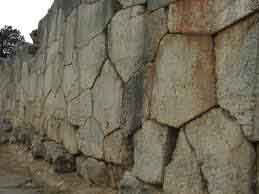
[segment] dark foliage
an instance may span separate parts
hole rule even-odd
[[[24,37],[22,36],[20,31],[16,29],[15,29],[11,26],[5,26],[1,29],[0,30],[0,57],[4,58],[11,57],[15,55],[15,48],[18,43],[24,41]]]

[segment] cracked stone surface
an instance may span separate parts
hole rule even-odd
[[[123,4],[124,9],[126,7],[137,5],[146,3],[146,0],[117,0],[119,1],[122,6]]]
[[[81,48],[78,52],[78,62],[80,77],[80,88],[87,89],[91,88],[93,86],[94,82],[100,71],[102,66],[105,61],[106,57],[106,45],[105,34],[101,33],[93,39],[91,40],[89,44]]]
[[[153,184],[161,184],[163,180],[164,172],[164,167],[170,158],[169,154],[173,147],[172,143],[173,139],[170,132],[170,128],[162,126],[152,121],[145,121],[142,128],[135,134],[134,139],[134,165],[132,174],[145,182]]]
[[[84,155],[93,157],[99,159],[103,159],[104,155],[103,150],[103,146],[104,134],[100,124],[98,123],[96,119],[92,118],[89,118],[84,126],[79,129],[77,136],[78,141],[79,149]]]
[[[163,123],[177,128],[186,122],[210,108],[216,104],[214,67],[213,46],[211,37],[205,36],[171,35],[166,35],[162,40],[156,60],[154,78],[154,86],[152,96],[151,117]]]
[[[227,0],[219,2],[220,1],[213,1],[209,0],[205,1],[194,1],[183,0],[179,1],[175,1],[169,5],[169,20],[168,24],[170,32],[175,33],[185,33],[208,34],[212,34],[221,30],[236,22],[250,14],[256,9],[258,9],[259,7],[258,5],[252,5],[252,1],[242,0]]]
[[[149,6],[147,6],[149,10],[153,10],[164,7],[168,6],[169,4],[175,1],[176,0],[158,0],[160,1],[156,0],[147,0],[147,5]]]
[[[200,172],[201,170],[195,154],[196,154],[189,145],[185,136],[183,129],[179,134],[177,141],[176,148],[172,156],[172,160],[166,168],[165,171],[165,175],[163,187],[165,193],[176,194],[208,194],[205,188],[205,184],[202,179]]]
[[[135,72],[143,65],[144,61],[144,36],[145,32],[144,19],[144,6],[134,6],[129,8],[121,10],[113,17],[109,26],[108,33],[108,37],[109,55],[112,61],[115,65],[119,73],[124,81],[128,81],[131,76]]]
[[[106,24],[108,24],[109,21],[113,15],[113,4],[112,0],[100,0],[90,4],[84,3],[79,5],[78,13],[77,36],[76,45],[80,47],[86,44],[98,34],[102,32],[105,28]]]
[[[114,130],[120,127],[121,110],[122,102],[123,88],[122,83],[111,64],[108,60],[107,60],[103,67],[100,77],[97,80],[93,89],[94,109],[94,117],[100,122],[101,126],[100,126],[104,133],[106,135],[110,133]]]
[[[217,60],[216,64],[217,82],[217,96],[219,105],[230,112],[238,121],[242,126],[244,133],[251,141],[259,141],[259,127],[258,123],[259,111],[258,107],[259,103],[258,99],[259,83],[258,72],[259,74],[258,63],[258,43],[259,45],[258,36],[259,38],[258,29],[258,14],[251,17],[246,20],[239,23],[224,31],[217,36],[215,40],[216,44],[216,54]]]
[[[256,154],[252,144],[248,142],[243,135],[240,127],[235,120],[229,116],[229,114],[220,109],[213,109],[199,118],[188,124],[185,129],[186,133],[186,137],[193,148],[196,154],[197,159],[201,166],[202,173],[207,182],[207,186],[209,194],[226,193],[239,193],[243,194],[252,193],[255,163]]]
[[[89,118],[92,114],[92,94],[90,90],[86,90],[79,96],[74,99],[70,102],[68,104],[68,119],[73,125],[80,126],[84,125],[88,117]]]

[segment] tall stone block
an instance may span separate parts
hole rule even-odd
[[[216,55],[217,61],[216,65],[217,79],[217,96],[219,105],[230,112],[242,126],[244,133],[251,141],[259,141],[259,127],[258,123],[259,109],[258,110],[259,89],[258,64],[259,60],[258,55],[259,51],[258,16],[258,14],[248,18],[245,20],[218,34],[215,39],[216,45]]]
[[[99,33],[103,32],[106,26],[113,15],[113,4],[112,0],[99,0],[101,1],[90,2],[86,2],[82,4],[80,4],[78,11],[78,20],[76,37],[77,37],[76,43],[78,47],[80,47],[88,44],[90,40],[94,38]]]
[[[212,107],[216,104],[215,91],[214,59],[212,38],[207,36],[196,36],[174,35],[167,35],[161,42],[157,58],[156,59],[156,68],[154,78],[154,85],[152,97],[151,113],[151,117],[162,123],[178,128],[180,126],[191,119]]]
[[[109,26],[108,32],[108,36],[109,56],[111,60],[115,65],[117,70],[126,83],[130,78],[144,63],[144,35],[145,31],[144,22],[144,6],[134,6],[129,8],[121,10],[113,17]]]

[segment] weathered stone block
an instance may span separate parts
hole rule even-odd
[[[124,8],[127,7],[137,5],[146,3],[146,0],[118,0],[120,3]]]
[[[162,194],[162,190],[161,192],[153,187],[144,183],[140,181],[129,173],[130,172],[126,172],[124,175],[123,179],[121,180],[119,189],[120,193],[121,194],[157,194]]]
[[[258,15],[247,18],[246,20],[245,20],[218,34],[215,39],[216,45],[216,54],[217,92],[217,96],[219,105],[230,112],[232,116],[234,116],[242,127],[245,135],[252,141],[259,141],[259,131],[258,118],[259,114],[258,103],[259,96],[258,61],[259,63],[258,54],[259,35],[258,32]]]
[[[144,61],[144,44],[145,46],[144,39],[145,32],[144,17],[144,6],[134,6],[120,11],[113,17],[109,26],[108,33],[108,37],[109,55],[112,61],[115,65],[118,72],[120,74],[124,81],[128,81],[131,76],[143,65]]]
[[[68,104],[68,120],[74,125],[78,126],[82,126],[84,125],[86,120],[92,115],[92,95],[90,90],[86,90],[79,96],[74,99],[70,102]]]
[[[45,146],[47,151],[46,154],[45,159],[53,164],[53,165],[55,172],[60,173],[69,173],[75,171],[76,164],[75,163],[75,158],[65,150],[63,146],[59,144],[57,144],[53,142],[47,141],[49,142],[44,142],[44,146]]]
[[[184,133],[182,129],[179,135],[174,153],[173,152],[172,160],[166,168],[165,171],[165,176],[164,180],[163,189],[165,193],[176,194],[208,194],[205,188],[206,184],[202,178],[201,170],[197,159],[195,153],[189,145]]]
[[[244,0],[227,0],[219,2],[219,1],[208,0],[204,1],[194,1],[182,0],[180,1],[176,1],[170,4],[169,18],[169,22],[168,24],[170,32],[175,33],[189,33],[206,34],[210,34],[215,33],[240,20],[253,12],[254,10],[259,8],[258,4],[256,9],[252,6],[250,1]]]
[[[68,123],[64,122],[63,121],[61,128],[62,126],[62,141],[64,145],[64,146],[68,151],[69,153],[74,154],[78,153],[78,144],[76,135],[77,133],[76,128]]]
[[[214,109],[197,119],[187,125],[185,130],[188,141],[195,151],[197,159],[200,165],[204,179],[209,183],[207,184],[209,193],[252,193],[255,159],[255,151],[252,144],[248,142],[242,133],[240,126],[228,113],[220,109]]]
[[[135,134],[134,139],[134,160],[133,175],[141,179],[145,182],[156,184],[161,184],[163,180],[165,166],[169,160],[171,156],[168,155],[172,152],[169,151],[173,149],[172,140],[173,142],[173,137],[170,132],[168,127],[162,126],[152,121],[147,121],[143,123],[143,128]]]
[[[79,96],[80,92],[79,85],[80,87],[80,80],[79,67],[76,65],[75,64],[71,65],[65,66],[64,71],[64,78],[62,84],[62,88],[67,101],[70,102],[70,101],[78,96]]]
[[[112,0],[100,0],[90,4],[84,3],[79,6],[78,13],[77,37],[76,44],[80,47],[83,45],[87,45],[95,36],[103,31],[111,18],[113,15],[113,4]]]
[[[94,109],[94,115],[96,119],[100,122],[101,126],[100,126],[104,133],[106,135],[118,128],[119,128],[120,124],[121,112],[122,97],[123,93],[123,88],[122,82],[119,78],[114,69],[109,61],[107,61],[104,65],[100,76],[97,80],[93,89]]]
[[[76,23],[77,9],[74,9],[72,13],[67,17],[65,25],[64,40],[64,64],[67,65],[72,63],[73,61],[73,57],[75,57],[74,49],[75,45],[75,35]]]
[[[93,39],[85,46],[81,48],[78,52],[78,64],[80,71],[80,87],[84,89],[88,89],[92,87],[96,78],[100,72],[101,68],[107,57],[106,54],[106,45],[105,34],[101,33]]]
[[[104,153],[105,159],[106,161],[121,165],[127,166],[131,161],[131,155],[130,144],[129,139],[125,132],[125,130],[118,130],[109,135],[105,137],[104,142]]]
[[[99,125],[98,121],[92,118],[89,118],[84,126],[79,129],[77,136],[78,141],[79,149],[84,155],[93,157],[99,159],[103,159],[104,155],[103,150],[103,144],[104,136],[103,131],[100,124]]]
[[[170,125],[177,128],[186,122],[212,107],[216,104],[215,87],[214,62],[212,37],[204,36],[167,35],[161,42],[160,47],[156,61],[156,68],[154,78],[154,85],[152,97],[151,117],[162,123]]]
[[[162,8],[150,13],[148,11],[145,15],[145,27],[146,29],[144,38],[145,42],[145,59],[148,61],[153,61],[154,58],[158,49],[161,38],[168,32],[168,26],[167,28],[168,18],[168,14],[165,8]]]

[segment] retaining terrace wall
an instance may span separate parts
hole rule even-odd
[[[69,0],[55,0],[47,15],[39,22],[38,34],[40,44],[36,55],[31,55],[25,50],[20,50],[13,64],[4,64],[0,66],[0,101],[2,117],[10,119],[16,127],[33,129],[36,134],[63,145],[69,152],[77,157],[77,168],[83,176],[96,184],[103,184],[115,187],[119,185],[121,194],[140,193],[193,194],[251,194],[256,192],[256,181],[259,177],[256,167],[258,158],[256,152],[259,139],[259,46],[259,33],[258,2],[250,0],[227,0],[223,1],[205,0],[156,0]],[[99,174],[93,173],[90,168],[99,169]]]

